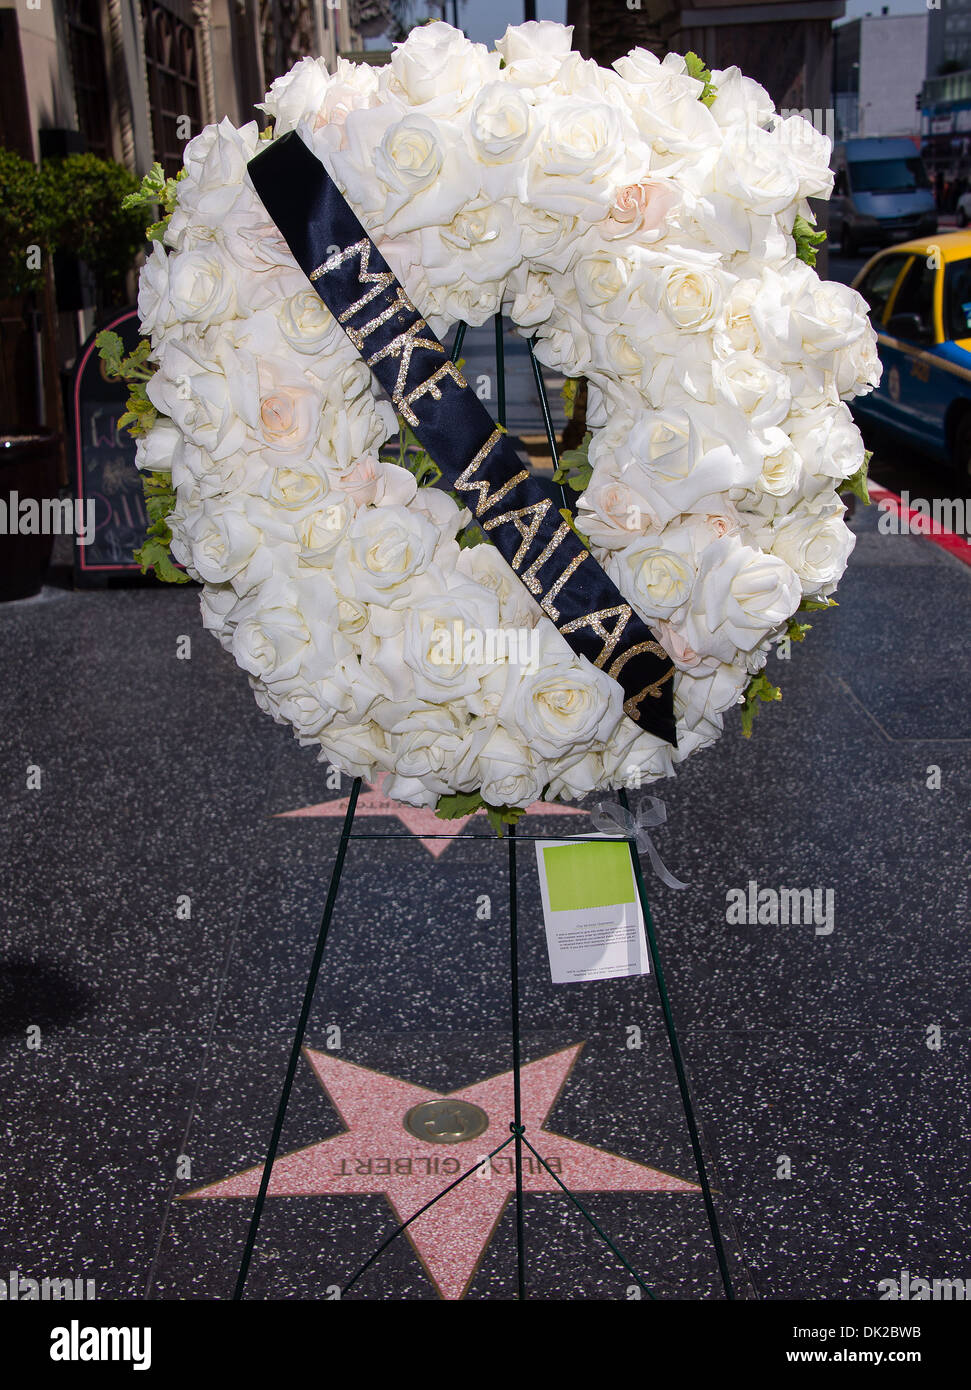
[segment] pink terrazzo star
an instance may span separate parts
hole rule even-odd
[[[435,833],[458,833],[471,817],[466,816],[446,821],[436,816],[433,809],[412,807],[382,794],[385,777],[383,773],[374,784],[367,784],[371,789],[359,796],[355,813],[355,820],[359,817],[397,817],[412,834],[420,838]],[[349,798],[342,797],[321,803],[281,813],[276,818],[320,817],[341,818],[346,814]],[[582,809],[558,803],[535,802],[527,809],[528,813],[575,816],[590,814]],[[422,843],[436,859],[446,850],[451,842],[446,839],[421,838]]]
[[[406,1112],[424,1101],[444,1099],[445,1095],[337,1058],[328,1053],[305,1049],[305,1056],[347,1127],[341,1134],[276,1159],[268,1195],[298,1196],[382,1194],[388,1200],[397,1222],[404,1221],[451,1181],[507,1139],[513,1111],[513,1079],[511,1070],[447,1095],[483,1108],[489,1118],[488,1128],[474,1139],[447,1145],[416,1138],[403,1126]],[[513,1144],[492,1160],[490,1176],[472,1175],[415,1221],[406,1232],[427,1273],[443,1299],[463,1298],[515,1184]],[[697,1193],[697,1186],[650,1167],[546,1131],[543,1126],[584,1044],[574,1045],[522,1067],[522,1105],[525,1134],[571,1191]],[[187,1194],[186,1199],[256,1196],[263,1169],[255,1167]],[[531,1192],[561,1191],[552,1179],[524,1149],[524,1189]],[[360,1251],[360,1263],[371,1252]]]

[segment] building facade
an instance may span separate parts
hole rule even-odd
[[[929,30],[927,54],[926,77],[933,78],[962,70],[971,69],[971,0],[936,0],[936,4],[929,8]]]
[[[834,102],[838,138],[918,135],[920,130],[920,94],[926,70],[929,28],[929,11],[905,15],[873,15],[851,20],[834,28]]]
[[[140,175],[157,159],[171,175],[181,166],[184,143],[206,125],[227,116],[238,125],[251,118],[269,83],[305,54],[322,55],[331,67],[338,54],[361,48],[353,0],[141,0],[0,0],[0,143],[36,160],[43,154],[83,149],[115,159]]]

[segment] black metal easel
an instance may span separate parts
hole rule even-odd
[[[651,1300],[654,1292],[577,1198],[543,1159],[524,1130],[521,1106],[521,1056],[518,951],[517,844],[519,840],[589,841],[589,836],[517,834],[517,826],[508,826],[510,969],[514,1102],[509,1136],[488,1155],[489,1160],[513,1144],[515,1161],[518,1299],[527,1298],[523,1206],[523,1148],[527,1150],[576,1207]],[[242,1300],[316,989],[349,844],[352,839],[412,839],[411,833],[354,831],[353,826],[362,779],[356,778],[351,789],[317,939],[259,1187],[247,1234],[233,1298]],[[727,1300],[735,1297],[706,1168],[701,1141],[660,958],[634,831],[628,838],[635,884],[643,914],[649,951],[722,1284]],[[478,1170],[483,1162],[482,1156],[399,1226],[357,1270],[340,1291],[348,1292],[391,1243],[427,1210]],[[530,355],[554,465],[558,462],[555,435],[541,368],[529,343]],[[496,316],[496,342],[499,424],[505,424],[505,388],[501,314]],[[442,833],[425,838],[500,842],[489,834]],[[459,325],[450,356],[456,361],[464,338],[465,325]],[[618,792],[623,808],[631,811],[625,789]]]

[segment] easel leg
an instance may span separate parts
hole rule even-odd
[[[515,1138],[515,1156],[518,1299],[526,1299],[523,1203],[523,1134],[521,1092],[521,1059],[518,948],[517,866],[516,861],[516,827],[513,823],[509,828],[510,956],[514,1103],[514,1119],[511,1128]]]
[[[628,840],[637,891],[644,917],[647,939],[685,1116],[711,1231],[713,1243],[726,1298],[733,1301],[734,1293],[711,1191],[682,1056],[659,955],[653,921],[645,889],[638,851],[634,839]],[[624,809],[630,810],[626,790],[622,788],[618,794]]]
[[[313,1002],[330,924],[339,888],[342,871],[362,780],[357,777],[352,785],[319,932],[296,1029],[257,1197],[255,1202],[232,1301],[242,1299],[273,1167],[283,1129],[293,1083],[300,1057],[303,1040]]]

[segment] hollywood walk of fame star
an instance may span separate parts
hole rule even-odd
[[[301,1196],[382,1194],[400,1224],[465,1170],[480,1161],[508,1137],[513,1110],[513,1074],[511,1070],[446,1095],[484,1109],[489,1126],[474,1139],[448,1145],[421,1139],[406,1130],[403,1117],[416,1105],[447,1096],[313,1049],[303,1053],[345,1125],[343,1133],[276,1159],[268,1196]],[[492,1160],[488,1177],[477,1171],[410,1225],[406,1234],[440,1295],[447,1300],[463,1298],[516,1183],[512,1144]],[[695,1193],[698,1187],[659,1170],[547,1131],[543,1126],[581,1050],[582,1042],[522,1066],[522,1113],[526,1136],[571,1191]],[[261,1177],[261,1165],[183,1195],[183,1200],[256,1196]],[[524,1190],[531,1192],[560,1192],[555,1182],[524,1149]]]
[[[437,859],[451,843],[448,839],[420,838],[437,833],[458,833],[471,817],[465,816],[444,822],[431,808],[416,808],[393,799],[381,791],[386,775],[382,774],[374,784],[367,783],[370,789],[359,796],[354,817],[397,817],[413,835],[418,836],[425,847]],[[323,817],[342,818],[346,814],[349,797],[340,797],[329,801],[280,813],[276,818]],[[536,802],[527,808],[528,813],[575,816],[590,814],[580,808],[557,803]]]

